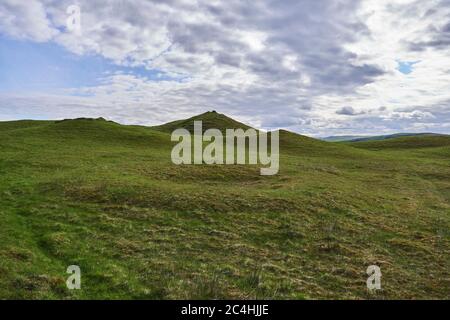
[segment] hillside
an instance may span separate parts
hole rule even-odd
[[[415,149],[404,147],[414,144],[410,137],[381,142],[396,145],[381,148],[370,143],[329,143],[284,131],[280,132],[281,158],[279,175],[261,177],[258,165],[173,165],[170,160],[171,147],[170,131],[180,125],[189,129],[194,117],[154,128],[122,125],[102,119],[80,119],[60,121],[0,122],[0,299],[85,299],[113,299],[257,298],[294,299],[314,298],[390,299],[449,298],[450,188],[449,143],[442,137],[427,137],[414,146],[431,146]],[[371,295],[366,288],[366,268],[373,263],[379,265],[383,274],[381,291]],[[68,291],[65,287],[66,267],[75,264],[82,269],[82,291]],[[214,126],[222,129],[243,125],[227,117],[212,112],[198,116],[207,121],[206,127]]]
[[[342,135],[340,136],[330,136],[321,138],[321,140],[329,142],[335,142],[352,141],[356,139],[367,138],[369,138],[365,136],[349,135]]]

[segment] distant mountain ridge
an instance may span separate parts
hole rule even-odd
[[[430,136],[445,136],[444,134],[428,133],[398,133],[389,135],[369,136],[331,136],[320,139],[329,142],[354,142],[373,141],[377,141],[390,139],[402,137],[407,137]]]

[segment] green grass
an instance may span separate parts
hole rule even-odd
[[[450,159],[450,137],[418,137],[359,143],[329,143],[281,131],[281,161],[279,174],[275,176],[260,176],[258,166],[234,165],[215,166],[199,165],[176,166],[170,162],[170,129],[179,125],[190,128],[191,120],[156,128],[121,125],[103,120],[78,119],[59,122],[47,121],[0,122],[0,299],[41,299],[136,299],[237,298],[311,299],[333,298],[340,299],[449,298]],[[372,264],[379,265],[383,274],[381,291],[372,294],[367,291],[365,269]],[[74,263],[82,269],[82,290],[70,291],[65,288],[66,268]],[[240,125],[219,114],[205,114],[207,127],[230,128]]]

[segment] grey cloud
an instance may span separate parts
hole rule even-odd
[[[188,53],[207,53],[219,64],[224,64],[238,68],[243,68],[261,77],[263,81],[279,81],[300,77],[303,72],[307,73],[313,82],[318,83],[327,91],[348,91],[359,85],[365,85],[384,73],[378,67],[370,65],[356,66],[352,62],[357,57],[343,48],[342,43],[356,41],[360,35],[367,31],[367,27],[357,19],[354,13],[361,1],[350,1],[345,5],[330,1],[313,2],[309,1],[269,1],[249,4],[238,1],[227,1],[218,6],[200,5],[200,9],[204,9],[218,19],[211,24],[186,22],[178,19],[168,21],[169,34],[173,42],[181,46]],[[265,47],[261,52],[253,52],[235,35],[238,30],[251,31],[257,30],[266,34]],[[284,70],[280,65],[286,54],[295,54],[299,56],[298,71]]]
[[[49,40],[58,33],[58,30],[52,28],[50,21],[44,6],[39,1],[33,0],[28,1],[2,0],[0,4],[0,34],[6,34],[21,39],[29,39],[40,42],[44,42]]]
[[[215,61],[219,64],[228,65],[233,67],[238,68],[241,66],[242,57],[236,54],[235,55],[224,52],[219,52],[215,57]]]
[[[431,18],[431,22],[423,31],[423,35],[425,35],[425,39],[420,38],[406,44],[413,51],[420,52],[425,50],[428,48],[433,48],[439,50],[445,50],[450,48],[450,8],[448,0],[439,0],[433,3],[433,8],[427,10],[424,15],[420,13],[420,9],[423,5],[423,1],[417,1],[409,6],[403,12],[403,16],[420,18],[425,17]],[[442,16],[445,20],[445,24],[439,24],[442,20]]]
[[[353,116],[362,114],[365,112],[357,112],[353,107],[349,106],[346,106],[336,111],[336,114],[343,115]]]

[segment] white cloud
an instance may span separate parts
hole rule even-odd
[[[20,39],[27,39],[39,42],[48,41],[58,33],[58,30],[53,27],[49,19],[48,19],[45,7],[42,3],[36,0],[23,1],[11,0],[3,0],[0,4],[0,32],[6,33],[8,35]]]

